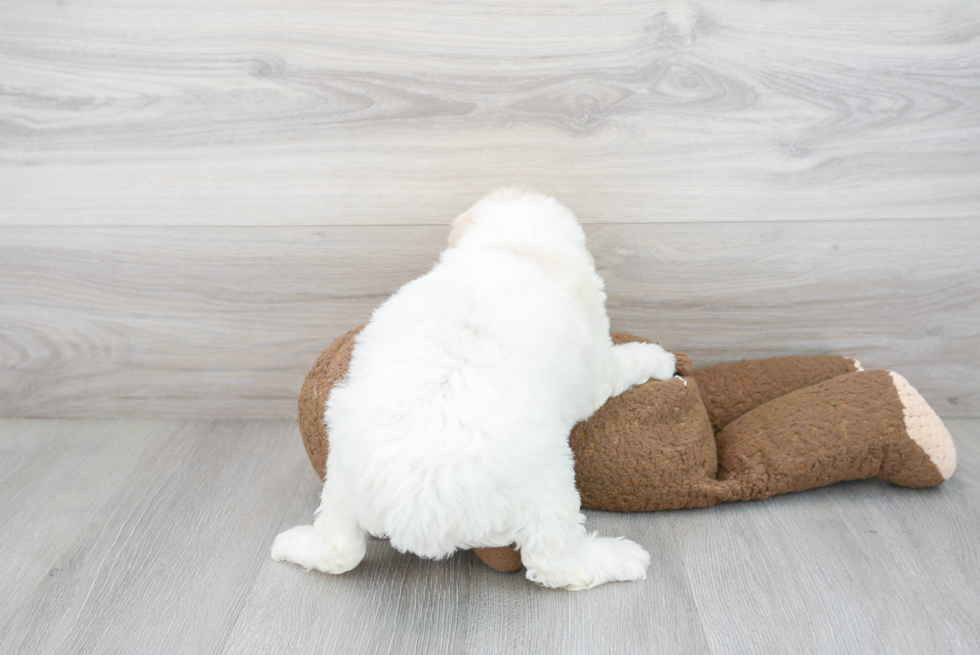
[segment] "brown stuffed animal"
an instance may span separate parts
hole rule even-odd
[[[957,456],[949,431],[917,391],[900,375],[884,370],[863,371],[857,361],[837,356],[802,356],[743,361],[694,371],[690,357],[677,355],[679,376],[667,381],[649,381],[608,400],[593,416],[573,428],[569,440],[575,457],[576,481],[584,508],[614,511],[646,511],[705,507],[727,501],[756,499],[828,485],[840,481],[879,477],[901,486],[921,488],[939,485],[953,474]],[[323,478],[329,441],[323,420],[325,401],[334,383],[345,376],[358,328],[336,339],[318,359],[306,378],[299,399],[299,424],[306,450],[317,473]],[[520,553],[510,547],[473,549],[488,566],[501,572],[521,569]],[[613,342],[648,341],[628,334],[613,334]]]

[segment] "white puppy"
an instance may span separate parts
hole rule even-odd
[[[551,197],[505,188],[487,196],[455,221],[448,248],[430,272],[404,286],[377,309],[356,340],[348,375],[330,394],[325,415],[330,439],[326,478],[314,525],[296,527],[277,536],[271,557],[336,575],[354,568],[365,556],[366,534],[389,538],[394,548],[429,558],[445,558],[460,548],[518,545],[529,579],[550,587],[584,589],[614,580],[644,580],[650,556],[638,545],[625,539],[600,538],[585,531],[568,437],[573,424],[588,417],[610,397],[650,378],[667,379],[674,375],[675,357],[654,344],[611,344],[603,282],[586,247],[584,233],[573,214]]]

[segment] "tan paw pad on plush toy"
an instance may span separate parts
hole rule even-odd
[[[941,420],[915,388],[912,387],[904,377],[894,372],[890,373],[902,404],[906,430],[909,435],[928,456],[944,480],[949,479],[956,467],[956,452],[950,433]]]
[[[840,481],[879,477],[901,486],[921,488],[942,484],[955,471],[956,451],[947,428],[918,392],[899,374],[880,370],[864,371],[856,360],[835,356],[784,357],[725,364],[694,371],[689,356],[677,355],[678,378],[641,384],[612,399],[571,431],[570,444],[575,456],[576,482],[584,508],[617,511],[646,511],[706,507],[722,502],[756,499],[828,485]],[[299,399],[299,424],[306,450],[317,473],[323,478],[329,442],[323,419],[325,402],[331,389],[346,373],[358,328],[336,339],[317,360],[306,378]],[[520,553],[510,547],[474,548],[474,552],[490,567],[500,572],[521,569]],[[647,341],[629,334],[614,334],[614,342]]]

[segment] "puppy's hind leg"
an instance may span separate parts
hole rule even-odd
[[[516,539],[528,579],[548,587],[562,587],[572,590],[583,590],[611,581],[645,580],[650,555],[638,544],[623,538],[604,538],[587,532],[584,526],[585,517],[580,513],[580,499],[574,484],[574,471],[564,472],[550,480],[538,479],[533,492],[534,505],[530,507]]]
[[[274,560],[294,562],[307,570],[313,569],[332,574],[340,574],[355,568],[362,560],[366,551],[366,534],[360,527],[348,501],[346,490],[336,476],[328,476],[323,489],[320,506],[313,524],[294,527],[278,535],[271,548],[271,556]]]

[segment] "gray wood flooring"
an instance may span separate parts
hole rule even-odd
[[[318,482],[303,452],[295,423],[288,421],[126,420],[2,420],[0,428],[0,653],[714,653],[976,653],[980,644],[980,419],[949,419],[961,460],[953,480],[933,490],[907,490],[876,481],[855,482],[758,502],[729,504],[710,509],[646,514],[588,513],[591,528],[636,539],[654,556],[648,580],[575,593],[538,588],[518,574],[494,574],[467,552],[437,563],[397,553],[385,542],[373,541],[363,565],[339,578],[305,571],[268,559],[270,541],[279,530],[308,520],[317,502]]]

